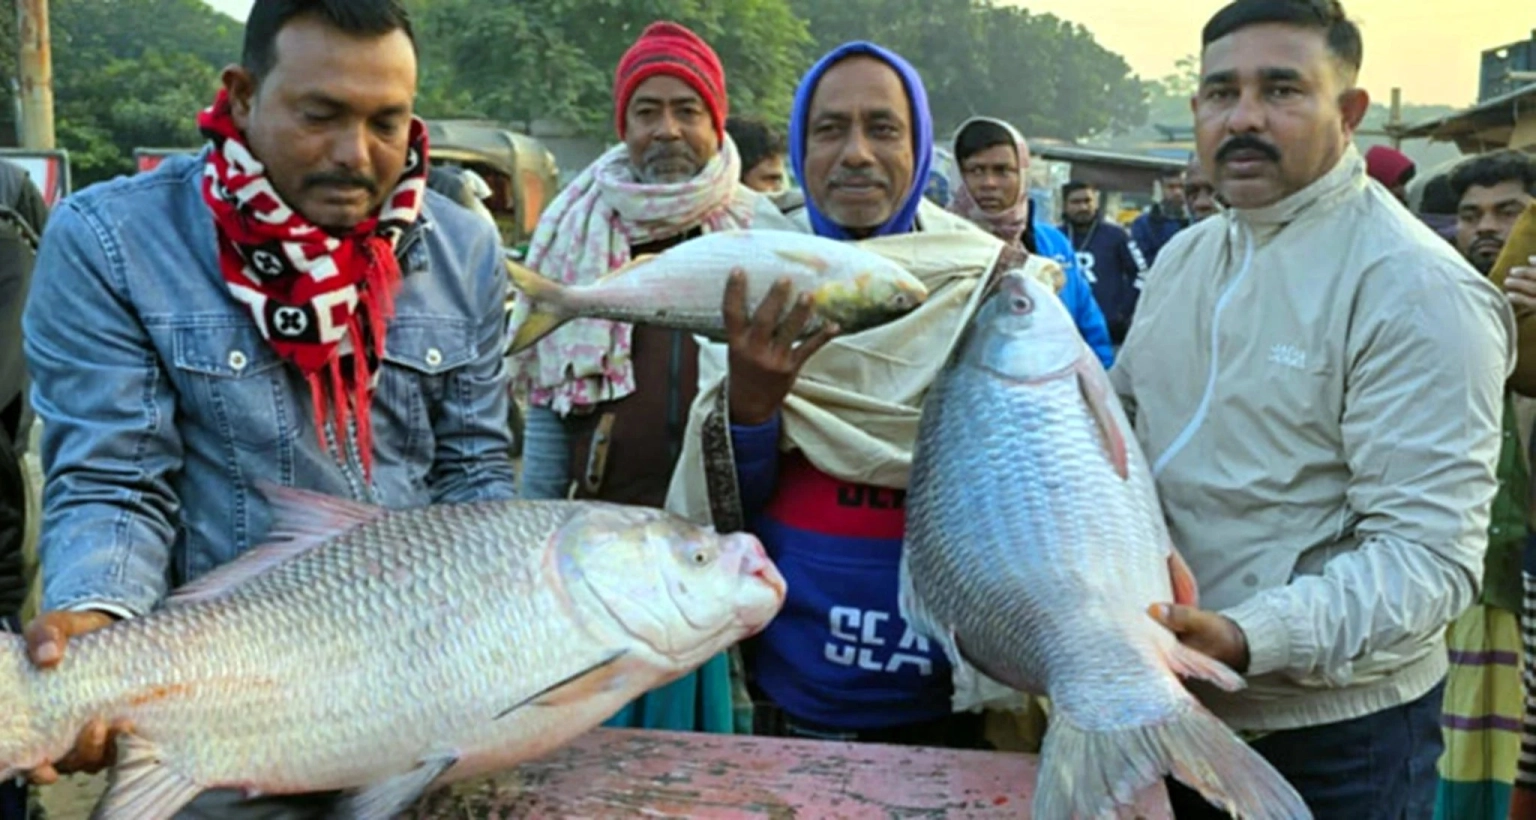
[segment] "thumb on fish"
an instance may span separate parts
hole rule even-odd
[[[1169,603],[1156,603],[1148,606],[1148,614],[1159,623],[1177,634],[1185,632],[1190,628],[1191,608],[1186,606]]]

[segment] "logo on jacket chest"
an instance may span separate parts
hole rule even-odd
[[[1268,357],[1270,363],[1297,370],[1305,370],[1307,365],[1305,352],[1297,346],[1288,344],[1275,344],[1270,347]]]

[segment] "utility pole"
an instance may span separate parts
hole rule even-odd
[[[51,53],[48,19],[48,0],[16,0],[18,19],[18,96],[21,119],[19,133],[21,147],[34,150],[51,150],[56,147],[55,138]]]

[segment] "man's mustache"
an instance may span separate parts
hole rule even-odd
[[[698,167],[703,164],[696,152],[688,144],[681,142],[672,142],[654,141],[646,150],[642,159],[642,164],[649,166],[655,163],[668,161],[685,160]]]
[[[834,187],[858,184],[867,185],[875,185],[890,188],[890,183],[887,178],[873,170],[861,169],[857,170],[839,170],[829,177],[828,184]]]
[[[303,186],[306,190],[317,187],[350,188],[360,188],[365,190],[371,195],[377,195],[377,183],[371,178],[361,175],[337,171],[339,172],[323,172],[310,175],[304,178]]]
[[[1278,149],[1271,145],[1251,135],[1240,135],[1232,138],[1222,145],[1215,157],[1216,162],[1224,162],[1234,153],[1241,151],[1252,151],[1260,153],[1273,162],[1278,163],[1281,159]]]

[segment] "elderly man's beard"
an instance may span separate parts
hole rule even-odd
[[[692,179],[702,170],[705,161],[684,141],[653,141],[636,167],[639,181],[645,184],[676,184]]]

